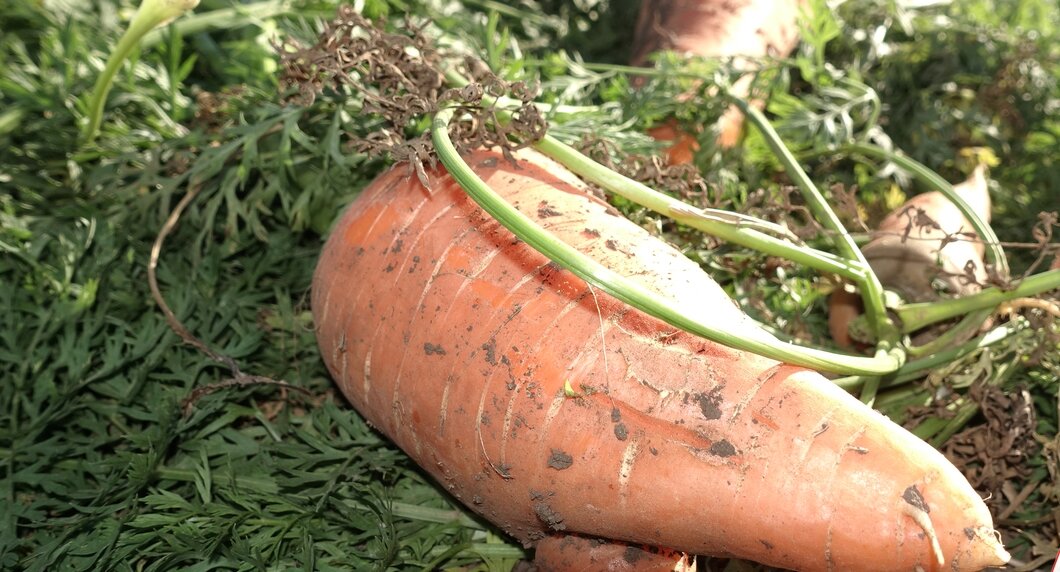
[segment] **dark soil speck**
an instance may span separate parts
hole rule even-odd
[[[640,548],[633,546],[628,546],[623,553],[623,558],[627,563],[634,564],[643,559],[649,556]]]
[[[439,344],[424,343],[424,353],[427,355],[446,355],[446,352],[442,346]]]
[[[548,461],[548,466],[553,469],[562,470],[569,468],[573,462],[572,456],[565,452],[560,450],[553,449]]]
[[[909,504],[929,514],[930,510],[926,504],[925,500],[919,490],[918,490],[915,485],[907,488],[903,494],[903,499]]]
[[[545,218],[562,215],[562,212],[559,211],[552,207],[546,202],[542,201],[538,207],[537,213],[539,218]]]
[[[736,454],[736,449],[728,440],[719,440],[711,445],[709,452],[713,455],[721,457],[728,457]]]
[[[709,393],[701,393],[696,395],[696,399],[703,415],[707,420],[715,420],[721,418],[722,414],[720,407],[722,403],[721,387],[713,388]]]
[[[491,337],[488,342],[483,344],[480,348],[486,351],[485,361],[491,365],[497,365],[496,354],[496,339]]]
[[[560,514],[555,511],[546,503],[538,503],[534,505],[534,510],[539,519],[552,530],[557,531],[565,530],[566,526],[563,522],[564,518]]]

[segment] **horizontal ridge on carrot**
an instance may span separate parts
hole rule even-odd
[[[735,556],[796,570],[975,570],[1007,562],[1008,556],[996,539],[987,508],[961,474],[940,453],[815,373],[683,333],[600,292],[530,248],[478,208],[444,171],[429,172],[430,190],[399,164],[368,187],[341,218],[325,247],[314,278],[312,303],[319,343],[327,365],[344,393],[367,419],[400,446],[456,498],[528,546],[572,534],[668,548],[685,553]],[[621,216],[558,164],[533,151],[516,152],[517,164],[490,150],[464,157],[479,176],[517,208],[563,240],[622,274],[687,305],[687,312],[752,330],[756,326],[696,264]]]

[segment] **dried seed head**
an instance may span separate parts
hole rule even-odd
[[[421,118],[435,113],[443,106],[457,107],[449,132],[457,151],[466,152],[479,147],[499,147],[507,154],[540,139],[547,131],[547,122],[532,102],[539,92],[537,83],[517,82],[509,83],[493,74],[485,64],[473,57],[463,57],[463,72],[475,82],[460,88],[446,88],[444,67],[448,55],[439,51],[420,25],[407,18],[399,33],[390,33],[357,13],[349,5],[340,8],[335,19],[326,26],[313,46],[306,48],[293,43],[277,46],[282,66],[281,85],[287,92],[296,93],[296,103],[310,106],[320,95],[336,93],[361,100],[361,110],[384,120],[371,134],[349,134],[353,148],[373,156],[387,156],[398,161],[408,161],[426,185],[424,163],[433,166],[436,158],[427,132],[407,139],[404,135]],[[500,121],[498,108],[482,105],[484,96],[498,97],[508,95],[524,104],[506,121]]]

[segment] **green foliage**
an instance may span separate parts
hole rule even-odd
[[[336,395],[320,361],[308,319],[307,292],[321,238],[340,208],[380,167],[345,149],[345,131],[357,131],[356,111],[326,100],[311,108],[285,105],[275,92],[275,53],[258,32],[241,27],[198,39],[171,34],[120,72],[97,147],[77,148],[78,99],[89,87],[119,26],[98,28],[99,14],[47,14],[29,9],[0,16],[5,31],[18,22],[21,34],[3,36],[0,106],[6,110],[0,131],[0,181],[13,191],[0,197],[0,299],[6,310],[0,318],[0,481],[6,502],[0,503],[0,568],[38,570],[286,569],[329,570],[452,567],[478,563],[482,569],[507,569],[522,550],[507,546],[462,513]],[[250,373],[273,377],[310,390],[312,399],[266,386],[224,387],[183,408],[193,389],[223,381],[231,373],[176,337],[150,297],[145,274],[151,245],[171,208],[193,186],[201,191],[160,254],[159,282],[176,315],[204,342],[238,361]],[[209,64],[207,40],[232,53],[270,65]],[[265,25],[309,37],[313,26],[297,18]],[[235,89],[193,99],[196,90],[239,85]]]
[[[465,513],[337,395],[315,347],[307,300],[316,254],[339,210],[385,166],[350,149],[351,137],[372,131],[355,94],[326,91],[311,105],[298,105],[279,92],[276,44],[311,41],[337,0],[286,2],[283,12],[261,12],[271,3],[204,0],[196,13],[154,36],[118,73],[101,134],[92,146],[77,145],[87,94],[135,4],[131,1],[14,1],[0,16],[0,308],[0,568],[36,570],[509,569],[523,552]],[[851,0],[833,15],[819,12],[804,28],[805,44],[786,66],[768,69],[759,80],[781,132],[804,156],[821,186],[858,187],[870,210],[914,189],[900,174],[856,158],[830,156],[850,136],[890,143],[956,181],[968,168],[955,159],[964,148],[987,148],[998,158],[995,225],[1004,239],[1023,241],[1038,209],[1056,209],[1060,178],[1056,161],[1058,48],[1056,3],[978,0],[913,10],[894,2]],[[584,106],[576,113],[553,112],[553,133],[571,143],[593,134],[629,154],[657,150],[643,130],[672,114],[685,126],[709,126],[725,109],[709,88],[732,77],[724,63],[659,56],[661,74],[636,90],[624,70],[584,62],[625,63],[637,7],[636,1],[364,1],[364,12],[376,16],[412,11],[484,57],[507,80],[542,78],[545,103]],[[633,213],[711,271],[750,312],[791,337],[819,341],[824,331],[822,304],[830,285],[814,274]],[[768,211],[789,183],[760,139],[751,134],[742,149],[717,150],[711,130],[702,130],[697,160],[714,200],[791,222],[789,210]],[[146,271],[153,242],[175,205],[193,188],[197,195],[161,251],[158,277],[163,294],[179,319],[205,343],[238,361],[243,370],[306,388],[310,396],[265,385],[224,386],[185,407],[193,390],[229,379],[232,373],[177,337],[150,296]],[[1057,352],[1013,373],[1005,385],[1032,387],[1040,433],[1056,435]],[[1030,522],[1042,514],[1043,492],[1014,516]],[[194,19],[236,5],[220,20]]]

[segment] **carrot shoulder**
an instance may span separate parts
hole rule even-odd
[[[973,570],[1007,561],[984,504],[960,473],[940,453],[814,373],[735,350],[680,332],[623,304],[555,266],[482,212],[445,173],[433,173],[428,191],[400,165],[371,184],[342,217],[323,251],[314,281],[313,308],[321,351],[339,386],[355,407],[437,479],[452,495],[526,545],[568,534],[668,547],[690,553],[739,556],[782,567],[809,570]],[[752,328],[740,309],[696,265],[589,194],[575,177],[538,153],[521,152],[516,166],[494,152],[475,152],[466,160],[494,189],[558,236],[619,272],[687,304],[687,312]]]

